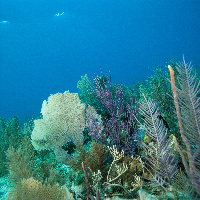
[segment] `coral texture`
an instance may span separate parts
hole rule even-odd
[[[27,179],[22,179],[21,182],[20,181],[14,189],[12,194],[11,192],[8,197],[8,200],[26,199],[33,200],[42,200],[40,199],[46,200],[50,200],[48,199],[54,200],[58,199],[62,200],[67,199],[72,199],[72,195],[68,192],[66,188],[61,188],[58,184],[54,185],[53,186],[49,184],[47,185],[43,184],[37,180],[33,179],[34,178],[31,178]]]
[[[20,124],[18,118],[15,116],[10,119],[6,120],[5,118],[1,117],[0,118],[0,158],[0,176],[2,176],[6,174],[7,172],[5,163],[7,160],[5,155],[7,150],[8,150],[9,146],[14,146],[12,147],[17,148],[19,145],[25,133],[20,126]],[[25,130],[25,125],[24,128]]]
[[[83,135],[82,133],[84,129],[85,125],[85,104],[81,103],[80,98],[79,100],[78,94],[67,91],[63,93],[58,93],[50,96],[47,101],[43,101],[41,112],[43,117],[42,119],[38,119],[34,121],[35,126],[31,136],[32,143],[36,150],[48,149],[52,149],[56,154],[57,160],[63,162],[65,158],[70,156],[62,149],[62,146],[68,142],[72,141],[75,145],[79,144],[83,142]]]

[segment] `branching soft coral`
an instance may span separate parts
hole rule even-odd
[[[46,200],[50,200],[48,199],[54,200],[58,200],[56,199],[62,200],[69,199],[67,200],[72,200],[72,194],[70,194],[66,188],[62,187],[62,188],[57,184],[53,185],[49,184],[43,184],[39,181],[31,177],[31,178],[26,179],[22,179],[14,188],[12,193],[10,193],[7,199],[8,200],[20,199],[35,200],[42,200],[40,199]]]
[[[140,109],[140,113],[144,118],[144,124],[141,124],[141,128],[145,130],[146,134],[151,138],[152,142],[148,145],[143,142],[142,143],[146,151],[145,161],[145,169],[150,173],[152,178],[146,178],[154,183],[154,185],[161,186],[166,190],[172,192],[174,192],[166,187],[166,184],[172,185],[172,179],[177,170],[178,159],[170,140],[167,135],[167,129],[164,125],[163,121],[159,119],[159,111],[156,104],[150,99],[148,101],[144,95],[144,102],[141,103]]]
[[[192,73],[193,69],[191,64],[186,64],[184,59],[183,62],[176,65],[179,74],[178,77],[178,82],[181,88],[177,88],[175,84],[174,72],[170,65],[169,67],[171,78],[171,83],[172,89],[174,96],[174,101],[176,108],[178,120],[179,122],[180,132],[183,142],[185,143],[187,154],[188,160],[184,155],[175,137],[174,136],[176,147],[180,154],[185,168],[188,176],[197,192],[200,194],[200,103],[200,99],[199,95],[200,89],[200,82],[196,82],[196,74]]]
[[[134,155],[137,153],[137,149],[138,147],[135,141],[136,136],[138,131],[138,127],[134,115],[139,115],[137,114],[138,106],[137,101],[133,96],[131,96],[125,92],[123,85],[111,85],[111,78],[106,77],[102,75],[99,77],[97,76],[92,83],[92,88],[94,92],[108,112],[108,115],[102,119],[103,123],[103,132],[102,130],[102,126],[98,126],[95,117],[92,122],[86,124],[90,135],[99,141],[107,146],[115,145],[119,151],[124,150],[125,154]],[[96,128],[94,131],[94,126]]]

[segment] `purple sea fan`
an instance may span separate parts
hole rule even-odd
[[[107,146],[111,146],[115,145],[119,151],[124,150],[125,154],[135,155],[138,145],[135,139],[137,135],[138,130],[138,126],[134,116],[137,115],[138,105],[137,100],[130,95],[124,91],[126,91],[124,86],[119,84],[113,85],[111,83],[111,78],[109,79],[103,75],[95,78],[92,83],[93,91],[100,100],[103,105],[106,109],[108,113],[105,118],[102,118],[103,128],[98,126],[98,121],[93,115],[92,119],[90,114],[90,123],[87,123],[87,127],[90,135],[95,138],[100,142]]]
[[[102,134],[103,128],[103,122],[101,116],[102,115],[97,114],[97,113],[93,107],[91,106],[87,106],[86,113],[86,127],[88,128],[89,132],[90,135],[94,137],[98,140],[100,140]]]

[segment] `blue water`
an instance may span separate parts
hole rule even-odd
[[[192,61],[194,66],[200,65],[200,11],[200,0],[128,0],[33,0],[9,0],[0,2],[0,116],[9,117],[16,115],[21,118],[39,114],[43,100],[47,99],[49,95],[68,90],[71,92],[78,92],[77,83],[83,75],[87,74],[90,78],[94,72],[100,73],[100,66],[104,73],[110,70],[113,83],[122,83],[129,85],[141,80],[145,80],[149,75],[154,74],[152,70],[156,64],[163,67],[173,56],[176,60],[182,60],[183,53],[187,62]]]

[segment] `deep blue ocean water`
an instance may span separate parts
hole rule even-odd
[[[47,99],[49,95],[68,90],[71,92],[78,92],[77,83],[83,75],[87,74],[91,78],[94,72],[100,73],[100,66],[104,74],[110,70],[113,83],[121,83],[129,85],[141,80],[144,80],[154,72],[152,70],[155,65],[164,66],[168,61],[174,57],[177,61],[182,59],[183,53],[187,62],[192,61],[193,66],[200,66],[200,0],[105,0],[0,0],[0,7],[0,115],[8,118],[16,115],[21,118],[39,114],[40,112],[43,100]]]

